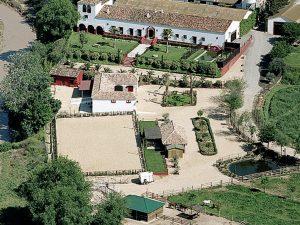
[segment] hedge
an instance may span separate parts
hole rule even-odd
[[[246,19],[243,19],[240,23],[240,36],[242,36],[246,34],[255,26],[257,17],[257,12],[255,11],[253,11],[251,15]]]
[[[144,68],[149,69],[155,69],[170,72],[170,71],[180,73],[190,73],[198,75],[202,75],[208,77],[216,78],[221,76],[221,74],[220,70],[215,62],[203,62],[193,61],[183,60],[179,61],[171,60],[173,61],[155,58],[154,58],[139,56],[137,57],[136,58],[136,67]]]

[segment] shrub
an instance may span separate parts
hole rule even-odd
[[[179,66],[179,63],[176,61],[172,61],[171,66],[170,64],[170,69],[174,70],[178,70]]]
[[[5,152],[11,150],[13,148],[12,143],[8,142],[3,142],[5,143],[0,144],[0,152]]]
[[[90,59],[93,60],[98,60],[100,55],[99,54],[98,52],[92,52],[90,55]]]
[[[76,59],[80,59],[82,55],[81,51],[77,50],[73,53],[73,57]]]
[[[111,62],[115,62],[116,58],[116,55],[113,53],[109,53],[108,56],[108,60]]]
[[[100,54],[99,59],[105,61],[109,60],[108,59],[108,54],[105,52],[104,52]]]
[[[203,83],[203,87],[206,88],[212,88],[213,86],[213,85],[212,81],[209,80],[205,80]]]
[[[292,50],[292,48],[290,44],[289,44],[285,41],[278,41],[276,42],[275,42],[274,46],[271,51],[270,54],[270,55],[272,59],[277,58],[283,58],[287,56]]]
[[[218,88],[222,88],[222,81],[221,80],[217,80],[214,84],[215,87]]]
[[[81,58],[84,60],[89,61],[90,59],[90,53],[87,51],[83,51],[85,52],[82,52]]]
[[[283,73],[285,69],[285,64],[283,59],[281,58],[274,58],[269,65],[269,71],[277,76],[283,74]]]
[[[185,71],[187,71],[188,70],[190,65],[189,64],[187,61],[181,61],[180,64],[180,68]]]

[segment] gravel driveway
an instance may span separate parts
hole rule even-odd
[[[35,34],[20,15],[12,9],[0,3],[0,18],[4,23],[4,38],[3,48],[0,54],[0,80],[2,80],[6,73],[5,66],[8,62],[8,58],[17,51],[24,48],[28,47],[30,43],[35,39]],[[9,140],[8,120],[8,116],[6,112],[0,110],[0,142]]]
[[[254,38],[254,42],[250,47],[246,54],[245,62],[244,67],[244,78],[246,82],[246,86],[244,99],[245,103],[241,110],[242,111],[252,111],[254,98],[260,92],[261,88],[259,85],[260,72],[259,71],[259,64],[263,56],[269,53],[272,48],[270,41],[272,36],[260,31],[255,31],[255,29],[252,33]]]

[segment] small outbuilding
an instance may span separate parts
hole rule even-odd
[[[137,220],[150,221],[157,218],[163,214],[163,208],[165,204],[165,203],[160,201],[141,196],[133,195],[129,195],[125,197],[126,204],[128,209],[129,209],[129,217],[132,219]]]
[[[182,158],[185,151],[185,147],[187,143],[185,132],[183,127],[175,124],[174,125],[173,121],[169,121],[168,123],[164,123],[160,125],[160,129],[162,138],[161,139],[166,151],[166,157],[168,158],[172,158],[176,157],[178,158]]]
[[[157,126],[153,127],[145,128],[144,130],[144,134],[146,142],[147,147],[149,148],[160,149],[162,144],[161,145],[161,140],[162,136],[161,135],[160,128]]]
[[[64,65],[60,65],[51,70],[50,74],[53,78],[54,80],[53,84],[56,85],[62,85],[72,87],[78,87],[82,81],[83,79],[83,71],[79,69],[72,68],[68,66]]]

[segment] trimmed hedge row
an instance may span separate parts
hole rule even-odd
[[[97,52],[96,52],[76,50],[68,54],[68,58],[72,58],[77,60],[90,61],[99,61],[97,60],[103,61],[107,61],[113,63],[119,64],[121,63],[124,56],[119,50],[118,53]]]
[[[216,78],[221,76],[221,73],[216,63],[214,62],[205,62],[191,61],[183,60],[179,61],[171,60],[164,60],[162,57],[161,59],[148,57],[147,57],[140,56],[136,57],[136,67],[151,69],[156,69],[171,72],[169,71],[180,73],[192,73],[198,75],[202,75],[208,77]]]
[[[246,34],[255,26],[257,17],[257,12],[255,11],[253,11],[251,15],[246,19],[243,19],[240,23],[240,36],[242,36]]]
[[[204,155],[213,155],[217,154],[217,148],[215,142],[214,136],[212,131],[209,119],[208,119],[204,117],[199,117],[201,118],[194,118],[193,117],[192,122],[194,126],[194,129],[200,153]],[[210,140],[206,142],[203,141],[205,135],[203,134],[207,134],[206,131],[201,131],[201,129],[200,125],[197,125],[197,121],[201,123],[201,121],[204,121],[206,127],[209,135],[210,136],[209,138]],[[212,143],[212,146],[207,146],[208,143]]]

